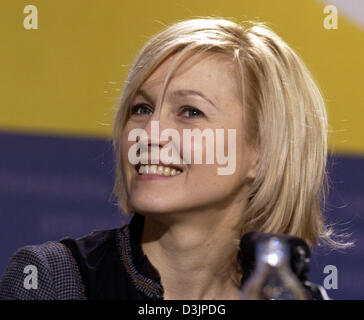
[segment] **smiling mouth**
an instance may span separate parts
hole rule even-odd
[[[171,176],[176,176],[182,173],[184,171],[180,168],[176,167],[172,165],[148,165],[138,164],[135,166],[136,172],[137,170],[138,175],[143,176],[147,175],[166,176],[164,177]]]

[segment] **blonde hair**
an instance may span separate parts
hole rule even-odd
[[[125,188],[125,183],[121,165],[120,137],[127,118],[128,107],[136,91],[148,77],[162,62],[173,54],[177,54],[164,82],[162,93],[163,97],[168,80],[174,70],[188,54],[205,53],[221,53],[236,63],[237,76],[244,109],[247,134],[247,142],[259,152],[258,174],[251,186],[249,200],[242,220],[242,234],[251,231],[282,233],[295,235],[304,239],[311,245],[323,241],[333,246],[344,247],[346,243],[333,240],[333,229],[325,224],[323,214],[326,195],[328,190],[326,166],[327,156],[327,134],[328,126],[325,104],[320,91],[306,67],[294,51],[278,36],[262,23],[248,22],[239,24],[222,18],[207,17],[181,21],[165,29],[151,38],[140,51],[131,67],[115,118],[113,138],[116,161],[116,175],[114,189],[120,207],[124,213],[131,212]]]

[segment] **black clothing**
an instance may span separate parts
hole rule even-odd
[[[91,300],[114,299],[133,299],[137,300],[154,299],[163,299],[163,290],[159,274],[142,251],[141,240],[144,223],[144,216],[138,214],[134,214],[129,224],[117,229],[102,231],[96,231],[91,234],[79,239],[66,238],[60,241],[63,244],[68,247],[77,263],[82,280],[84,285],[86,298]]]

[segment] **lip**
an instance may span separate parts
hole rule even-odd
[[[151,180],[167,180],[179,176],[184,173],[181,172],[180,174],[173,176],[167,176],[156,174],[140,174],[136,173],[136,180],[142,181]]]

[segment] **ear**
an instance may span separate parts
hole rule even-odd
[[[259,156],[258,152],[254,149],[251,149],[250,163],[247,174],[247,178],[253,180],[257,177],[258,171],[259,160]]]

